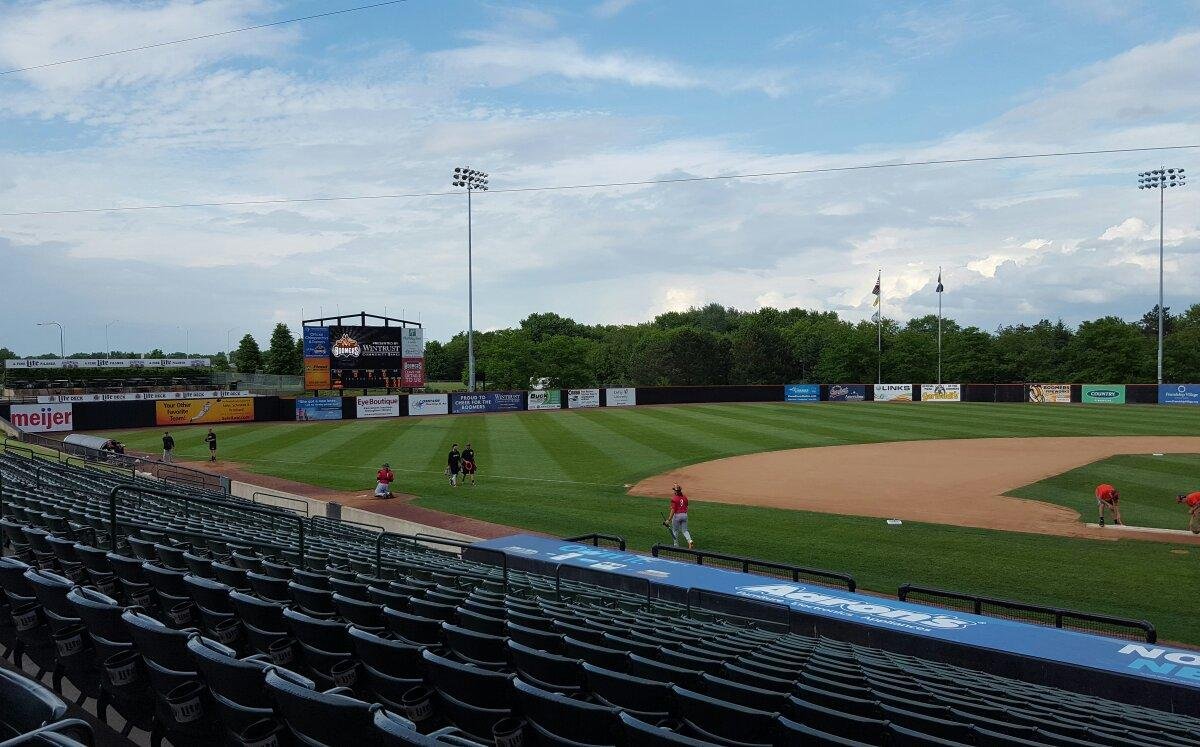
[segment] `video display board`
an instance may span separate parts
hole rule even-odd
[[[322,327],[308,326],[303,329],[305,388],[310,390],[329,389],[378,388],[398,389],[424,386],[425,381],[423,329],[417,327],[338,326]]]

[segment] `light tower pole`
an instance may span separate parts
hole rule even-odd
[[[1169,187],[1181,187],[1186,185],[1185,169],[1181,168],[1161,168],[1139,173],[1138,189],[1156,189],[1160,196],[1160,228],[1159,277],[1157,348],[1157,382],[1161,385],[1163,381],[1164,321],[1164,245],[1165,190]]]
[[[476,387],[475,362],[473,342],[473,275],[472,208],[471,199],[473,191],[488,191],[489,174],[465,167],[456,167],[452,175],[452,185],[456,187],[466,187],[468,199],[468,390],[474,392]]]
[[[111,346],[109,338],[109,328],[119,322],[119,320],[113,320],[105,324],[106,355],[108,359],[111,359]]]
[[[36,324],[40,327],[45,326],[54,326],[58,328],[60,340],[60,359],[65,359],[65,353],[64,328],[58,321],[50,321]]]

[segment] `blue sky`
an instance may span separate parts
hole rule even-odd
[[[1047,151],[1200,143],[1200,2],[867,3],[605,1],[540,3],[411,0],[405,4],[0,77],[0,212],[443,190],[451,167],[464,163],[492,172],[492,187],[541,186]],[[1045,318],[1137,317],[1156,301],[1157,204],[1134,186],[1136,172],[1165,163],[1200,169],[1200,150],[650,187],[486,196],[476,201],[476,323],[481,329],[512,324],[532,311],[552,310],[590,322],[636,322],[668,309],[716,301],[745,308],[798,305],[866,318],[875,268],[884,267],[885,313],[903,318],[936,308],[932,285],[938,266],[945,266],[947,314],[986,327]],[[222,349],[228,328],[265,335],[272,324],[337,309],[418,313],[437,339],[465,327],[465,206],[461,198],[435,198],[0,218],[0,256],[7,271],[0,343],[26,354],[51,350],[58,341],[34,323],[53,317],[67,327],[68,349],[101,349],[104,323],[113,320],[114,347],[180,349],[185,327],[197,351]],[[355,2],[0,0],[0,70],[353,6]],[[1178,309],[1200,300],[1200,185],[1168,195],[1168,304]]]

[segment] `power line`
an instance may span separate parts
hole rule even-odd
[[[163,47],[178,44],[219,37],[248,31],[261,29],[354,12],[399,4],[408,0],[387,0],[381,2],[339,10],[238,28],[207,34],[107,52],[81,57],[7,70],[0,71],[0,75],[5,75],[52,67]]]
[[[786,176],[791,176],[942,165],[960,165],[973,163],[1160,151],[1168,151],[1200,148],[1200,144],[1078,151],[1070,151],[928,160],[907,162],[884,163],[706,176],[681,177],[613,182],[490,189],[488,195],[612,188],[617,187],[659,185]],[[165,204],[119,207],[86,208],[0,213],[0,217],[13,217],[180,209],[193,208],[253,206],[266,205],[419,198],[428,197],[461,196],[461,191],[424,192],[297,198]]]

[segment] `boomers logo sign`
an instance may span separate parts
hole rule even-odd
[[[254,400],[247,398],[202,399],[156,402],[156,424],[161,425],[179,425],[254,421]]]
[[[961,384],[921,384],[921,402],[961,402]]]

